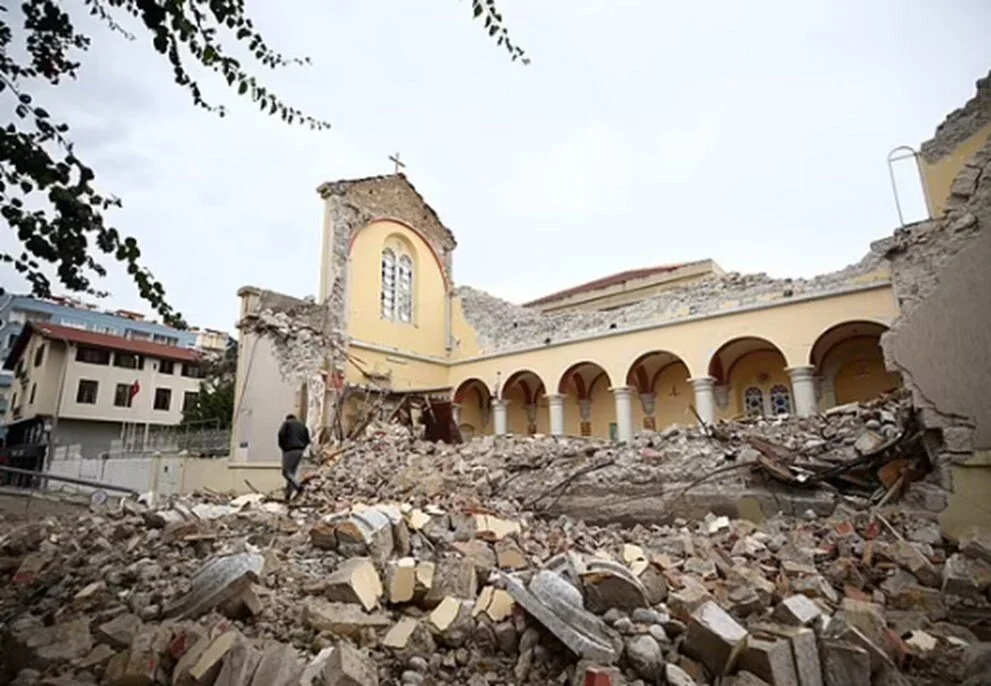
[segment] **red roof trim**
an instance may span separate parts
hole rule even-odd
[[[200,352],[192,349],[151,342],[130,339],[119,336],[88,331],[44,323],[33,323],[28,325],[41,335],[49,339],[64,340],[78,344],[138,354],[156,358],[184,362],[198,362],[201,358]]]
[[[538,305],[563,299],[570,296],[597,290],[629,281],[676,270],[694,263],[690,262],[623,271],[550,294],[524,304],[524,306]]]

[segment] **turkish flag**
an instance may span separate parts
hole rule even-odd
[[[138,394],[140,390],[140,386],[138,380],[135,380],[133,384],[131,385],[130,390],[130,399],[133,399]]]

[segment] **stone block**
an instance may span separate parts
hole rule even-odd
[[[513,576],[503,575],[503,581],[509,594],[532,616],[579,656],[609,665],[616,661],[617,653],[612,641],[612,636],[603,621],[584,609],[581,594],[574,586],[557,574],[548,570],[540,570],[532,578],[527,588]]]
[[[320,549],[329,550],[335,550],[337,546],[336,530],[333,524],[325,521],[319,521],[310,528],[310,541],[313,546]]]
[[[334,522],[338,551],[345,555],[367,555],[381,564],[390,557],[394,548],[393,526],[392,519],[388,513],[379,508],[368,508],[354,511],[346,517]]]
[[[169,604],[164,611],[164,616],[170,618],[197,617],[241,593],[250,583],[257,582],[265,561],[262,555],[250,553],[242,553],[216,558],[206,563],[190,580],[190,591]]]
[[[44,670],[51,666],[70,662],[86,656],[94,648],[88,622],[84,617],[72,621],[39,628],[27,634],[24,643],[28,665],[37,669]]]
[[[182,682],[191,686],[212,686],[216,680],[222,668],[224,660],[237,642],[245,640],[237,630],[229,630],[218,636],[210,642],[192,665],[188,669],[189,682]]]
[[[648,604],[652,606],[657,605],[663,602],[667,599],[668,591],[668,584],[661,568],[653,563],[648,563],[638,575],[638,578],[645,590]]]
[[[491,570],[496,567],[497,563],[496,555],[489,544],[482,540],[477,539],[473,539],[468,541],[457,541],[451,544],[451,547],[459,552],[467,560],[474,564],[477,575],[482,578],[486,578]]]
[[[118,616],[113,619],[98,626],[94,633],[97,641],[105,643],[118,650],[129,648],[143,625],[139,617],[133,614],[126,613]]]
[[[751,672],[773,686],[799,686],[798,678],[792,655],[790,642],[786,640],[774,639],[767,640],[751,637],[739,659],[739,669]]]
[[[978,597],[984,595],[991,586],[991,565],[983,560],[970,557],[960,553],[955,553],[944,563],[942,588],[943,594],[970,597]]]
[[[238,640],[228,653],[218,676],[213,686],[244,686],[251,683],[262,656],[260,652],[252,646],[245,640]]]
[[[585,594],[586,607],[593,612],[601,613],[613,608],[630,611],[636,608],[648,606],[646,590],[638,578],[627,568],[621,564],[607,560],[590,559],[585,569],[580,575]]]
[[[168,652],[171,634],[167,629],[159,626],[143,628],[135,637],[129,649],[126,653],[127,659],[119,668],[119,672],[110,683],[114,686],[151,686],[156,683],[160,672],[163,659]]]
[[[477,592],[477,577],[474,564],[467,560],[447,558],[437,563],[430,589],[426,593],[422,602],[429,608],[436,607],[444,598],[449,596],[454,598],[475,599]]]
[[[184,649],[176,665],[173,669],[172,678],[172,682],[173,686],[197,686],[197,683],[189,672],[198,662],[212,642],[211,638],[203,634],[199,639],[193,642]]]
[[[33,552],[24,557],[13,577],[12,582],[17,585],[29,585],[33,584],[37,577],[47,565],[51,558],[48,554],[39,552]]]
[[[327,579],[326,596],[329,600],[347,603],[359,603],[367,610],[373,610],[377,605],[384,592],[381,581],[375,568],[370,559],[366,558],[353,558],[343,562],[339,568]]]
[[[843,617],[848,624],[861,632],[876,646],[884,651],[887,641],[886,635],[887,625],[882,609],[879,605],[850,598],[845,598],[841,606]]]
[[[249,686],[295,686],[295,682],[299,680],[303,667],[299,654],[291,645],[280,643],[272,643],[263,649],[258,665]]]
[[[825,640],[822,644],[822,673],[824,686],[871,686],[871,662],[867,651],[862,648],[838,641]]]
[[[339,642],[336,646],[321,674],[323,678],[323,686],[378,686],[378,677],[375,663],[348,642]]]
[[[389,630],[385,635],[382,641],[383,646],[395,649],[402,649],[406,647],[413,633],[416,629],[419,623],[417,619],[410,617],[403,617],[394,625]]]
[[[820,608],[805,595],[793,595],[785,599],[778,605],[773,614],[774,619],[785,624],[796,626],[811,626],[822,614]]]
[[[529,562],[526,555],[516,542],[510,538],[506,538],[498,541],[493,546],[495,551],[497,564],[498,568],[505,570],[519,570],[529,567]]]
[[[959,551],[966,556],[974,559],[981,560],[987,563],[991,563],[991,530],[982,529],[975,527],[962,536],[959,543]]]
[[[515,604],[511,596],[504,590],[491,586],[486,586],[481,591],[472,610],[472,616],[476,617],[484,612],[492,621],[499,622],[508,617],[512,614]]]
[[[369,628],[375,630],[391,626],[392,622],[388,616],[381,612],[365,612],[362,606],[352,603],[329,602],[316,598],[309,598],[304,602],[303,611],[303,621],[306,626],[318,632],[328,632],[341,636],[356,636],[363,630]]]
[[[508,536],[518,536],[521,532],[521,525],[517,522],[498,518],[491,515],[483,514],[476,514],[474,517],[474,525],[476,537],[492,542],[496,542]]]
[[[881,646],[875,643],[860,630],[853,626],[846,626],[839,635],[840,639],[850,644],[861,648],[867,652],[870,662],[870,670],[872,674],[878,673],[892,665],[891,661],[886,650]]]
[[[324,686],[324,678],[323,673],[327,666],[331,657],[335,651],[335,646],[330,646],[320,651],[304,668],[299,678],[298,683],[294,686]]]
[[[933,564],[919,551],[916,545],[904,540],[899,540],[888,550],[898,564],[910,572],[924,585],[932,587],[938,587],[941,581],[940,574]]]
[[[746,647],[748,632],[714,602],[708,601],[702,605],[691,615],[683,648],[687,654],[703,663],[713,675],[724,676],[732,670],[739,656]]]
[[[693,613],[704,604],[713,600],[712,596],[709,591],[700,585],[689,585],[682,589],[670,592],[668,598],[668,606],[673,616],[686,623]]]
[[[386,589],[389,602],[395,604],[409,602],[413,600],[416,590],[416,561],[412,558],[403,558],[399,560],[390,562],[386,568]]]
[[[663,654],[659,643],[650,634],[642,634],[629,639],[626,644],[625,657],[635,672],[643,679],[649,683],[656,683],[663,677],[665,664]]]
[[[754,631],[751,642],[754,634],[762,639],[771,639],[784,642],[789,645],[797,683],[801,686],[822,686],[822,678],[818,642],[815,631],[809,628],[776,624],[768,624],[762,623],[750,627]],[[760,671],[751,669],[754,673],[763,676]]]
[[[443,599],[432,611],[429,616],[429,622],[437,631],[442,632],[446,630],[454,623],[458,616],[461,605],[457,599],[449,596]]]
[[[88,670],[106,663],[116,655],[117,651],[109,645],[101,643],[95,646],[88,655],[74,662],[74,666],[80,669]]]
[[[669,662],[665,667],[666,684],[669,686],[697,686],[697,682],[684,670],[680,667]]]

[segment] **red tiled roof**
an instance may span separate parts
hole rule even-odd
[[[605,288],[632,280],[643,278],[657,274],[676,270],[693,263],[677,263],[679,264],[664,265],[625,271],[617,273],[562,290],[526,303],[523,306],[537,305],[560,300],[575,295]]]
[[[114,335],[99,333],[44,323],[33,323],[28,325],[44,337],[59,340],[67,340],[78,344],[138,354],[163,359],[184,362],[199,362],[200,354],[197,350],[147,341],[136,340]]]

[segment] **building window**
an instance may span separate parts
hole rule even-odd
[[[150,340],[152,336],[148,333],[132,329],[126,329],[125,334],[126,337],[133,340]]]
[[[757,387],[748,387],[744,393],[744,411],[747,417],[758,417],[763,415],[763,393],[761,389]]]
[[[140,370],[144,368],[143,359],[140,355],[129,353],[117,352],[114,356],[114,366],[123,368]]]
[[[76,355],[76,361],[92,364],[110,365],[110,351],[104,349],[85,347],[78,347]]]
[[[167,411],[170,409],[171,399],[171,389],[163,388],[159,388],[155,390],[154,405],[154,409],[157,410]]]
[[[76,402],[82,404],[95,404],[97,399],[98,387],[98,382],[94,380],[81,379],[78,384]]]
[[[396,261],[394,252],[389,249],[385,249],[382,254],[381,267],[382,284],[381,297],[381,309],[382,317],[386,319],[393,319],[395,312],[395,271]]]
[[[790,414],[791,410],[790,392],[787,387],[781,385],[777,385],[772,388],[770,392],[771,410],[773,415]]]
[[[194,407],[198,399],[198,392],[185,392],[183,397],[183,401],[182,410],[184,413],[189,411],[190,409]]]
[[[398,270],[396,304],[397,316],[398,320],[402,322],[408,323],[412,321],[412,259],[407,255],[402,255],[399,260],[398,265]]]
[[[414,286],[413,261],[410,255],[402,253],[397,254],[393,249],[387,248],[383,250],[381,263],[382,271],[381,310],[382,318],[408,323],[413,322],[413,298]]]
[[[172,375],[174,372],[174,362],[171,360],[160,360],[159,365],[159,373],[168,375]]]
[[[154,334],[152,341],[168,345],[178,345],[179,340],[178,337],[171,336],[160,334]]]
[[[115,389],[114,406],[130,408],[132,404],[133,397],[131,392],[132,388],[132,384],[117,384]]]
[[[82,330],[86,330],[87,326],[84,321],[67,318],[61,318],[59,324],[68,328],[72,328]]]
[[[34,360],[34,366],[37,367],[41,366],[44,358],[44,353],[45,349],[44,345],[40,345],[37,349],[35,353]]]
[[[37,384],[36,383],[32,383],[29,399],[29,404],[33,404],[35,400]]]
[[[181,375],[187,378],[202,378],[202,372],[198,364],[188,364],[184,363],[182,366]]]

